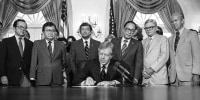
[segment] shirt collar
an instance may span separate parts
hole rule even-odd
[[[88,38],[87,40],[86,39],[82,39],[85,46],[85,42],[86,40],[87,42],[89,47],[90,43],[90,40],[92,39]]]
[[[49,43],[48,44],[49,40],[45,39],[45,40],[48,45]],[[54,40],[52,40],[51,43],[54,44]]]
[[[15,37],[17,40],[18,41],[20,37],[18,36],[19,35],[15,35]],[[22,37],[21,36],[22,40],[24,40],[24,37]]]
[[[182,27],[179,31],[180,35],[183,33],[184,27]],[[177,32],[177,31],[176,30],[176,32]]]

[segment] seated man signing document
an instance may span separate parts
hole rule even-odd
[[[83,86],[90,86],[94,85],[101,86],[107,86],[120,84],[122,79],[121,74],[116,70],[115,63],[117,61],[110,59],[112,58],[113,44],[110,42],[106,41],[106,42],[101,43],[98,49],[98,59],[90,60],[88,60],[83,69],[79,74],[76,80],[76,84]]]

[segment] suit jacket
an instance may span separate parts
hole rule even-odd
[[[143,78],[143,83],[147,83],[153,85],[163,84],[167,84],[168,82],[168,78],[166,62],[168,61],[169,55],[169,45],[168,40],[165,36],[159,35],[156,34],[151,42],[151,44],[148,50],[146,49],[149,42],[149,38],[147,38],[142,41],[144,50],[144,72],[146,68],[150,68],[150,67],[155,71],[149,79],[147,79]]]
[[[200,75],[200,45],[198,35],[194,32],[184,28],[183,31],[184,32],[180,35],[180,39],[178,43],[176,53],[174,50],[175,34],[173,34],[173,36],[169,38],[170,50],[170,60],[171,64],[169,67],[169,73],[170,83],[171,83],[175,82],[176,76],[181,81],[191,81],[192,77],[192,74],[195,74]]]
[[[33,44],[34,43],[29,40],[25,38],[24,39],[25,46],[24,48],[23,57],[21,56],[18,45],[17,41],[15,37],[16,36],[10,37],[9,38],[3,39],[1,46],[0,53],[1,53],[0,60],[0,76],[7,76],[8,78],[9,85],[20,85],[20,81],[22,77],[23,74],[29,78],[30,67],[31,57],[31,53]]]
[[[132,76],[133,77],[139,80],[143,79],[142,78],[143,62],[143,47],[141,42],[134,39],[131,39],[129,44],[125,51],[124,55],[122,57],[121,50],[121,39],[123,38],[115,38],[113,39],[112,40],[113,45],[114,43],[113,59],[120,61],[123,61],[124,62],[129,66],[130,72]]]
[[[82,81],[86,80],[87,77],[92,77],[96,82],[97,83],[101,82],[102,81],[100,77],[100,63],[98,59],[94,59],[92,60],[88,60],[83,69],[78,75],[78,77],[75,82],[76,84],[80,84]],[[105,80],[107,81],[118,80],[120,83],[121,81],[121,74],[115,69],[114,65],[116,61],[117,60],[110,60],[110,62],[108,66],[107,72]]]
[[[90,40],[89,56],[88,59],[86,57],[84,46],[83,40],[81,39],[78,40],[74,42],[72,42],[72,43],[70,51],[70,66],[72,70],[73,74],[73,78],[74,80],[77,74],[78,74],[77,69],[78,69],[77,66],[79,62],[84,60],[89,60],[93,59],[98,58],[98,48],[100,44],[100,42],[93,39]]]
[[[52,84],[59,85],[63,84],[63,70],[66,66],[66,51],[65,46],[62,42],[54,40],[54,48],[52,56],[50,56],[46,42],[46,40],[44,39],[42,40],[38,40],[34,42],[32,53],[31,65],[30,74],[30,78],[36,78],[36,85],[48,85]]]

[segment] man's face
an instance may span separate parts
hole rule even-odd
[[[179,30],[183,27],[184,23],[184,20],[179,16],[181,15],[173,15],[171,19],[173,27],[175,30]]]
[[[103,65],[108,64],[110,60],[112,57],[112,50],[110,48],[106,48],[106,49],[99,50],[98,54],[99,56],[99,61],[101,65]]]
[[[43,31],[44,35],[44,38],[50,41],[54,39],[56,34],[56,30],[54,26],[46,26],[44,32]]]
[[[17,24],[17,26],[15,28],[15,34],[21,37],[22,37],[26,34],[24,32],[27,28],[27,24],[26,23],[22,21],[18,21]]]
[[[91,31],[89,26],[82,26],[80,30],[80,33],[84,39],[88,39],[91,35],[92,32]]]
[[[136,28],[134,24],[133,23],[129,23],[124,27],[123,31],[125,40],[126,39],[128,39],[132,38],[133,35],[135,31],[135,27]]]
[[[151,37],[156,34],[157,27],[156,26],[153,22],[149,22],[145,24],[144,28],[146,32],[146,34],[150,37]]]

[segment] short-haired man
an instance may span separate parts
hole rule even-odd
[[[174,30],[174,34],[169,38],[170,50],[170,59],[171,65],[169,68],[169,72],[170,84],[173,85],[198,85],[200,82],[200,77],[199,79],[200,73],[200,52],[199,54],[200,49],[200,45],[198,36],[196,33],[196,32],[184,28],[184,25],[185,21],[183,13],[178,12],[174,12],[171,17],[172,23]]]
[[[157,23],[156,21],[152,19],[147,19],[144,25],[144,28],[148,37],[142,41],[144,50],[144,61],[143,78],[143,84],[147,86],[156,85],[164,85],[168,84],[168,76],[166,62],[168,61],[169,55],[169,45],[167,37],[163,36],[164,35],[160,35],[156,32],[157,30]]]
[[[1,51],[0,62],[0,72],[1,80],[2,84],[5,84],[11,86],[21,86],[23,87],[30,86],[29,77],[30,66],[31,58],[31,54],[33,43],[29,40],[25,38],[24,37],[24,32],[27,28],[27,23],[22,19],[18,19],[14,22],[13,26],[15,33],[15,35],[11,37],[3,39],[1,46],[0,53]]]
[[[121,76],[119,72],[115,69],[115,64],[116,60],[112,60],[111,57],[112,59],[113,48],[113,44],[111,42],[107,41],[101,43],[98,49],[98,54],[99,58],[97,59],[92,60],[88,60],[85,66],[81,72],[79,74],[76,83],[83,86],[97,85],[102,86],[106,86],[120,84],[121,80]]]
[[[80,68],[77,68],[80,62],[84,60],[89,60],[94,59],[98,57],[98,47],[100,43],[100,42],[93,39],[91,37],[92,31],[93,33],[92,26],[88,23],[82,23],[80,26],[79,31],[80,29],[80,33],[82,37],[82,38],[74,42],[72,42],[70,50],[70,67],[72,68],[73,76],[72,76],[74,81],[75,77],[76,79],[76,75],[78,75],[78,69]]]
[[[56,30],[56,25],[51,22],[47,22],[43,25],[42,30],[43,34],[44,32],[44,39],[35,41],[33,46],[31,63],[30,76],[31,80],[36,80],[36,85],[43,86],[59,86],[63,85],[63,79],[64,81],[63,72],[66,67],[66,51],[64,43],[60,41],[55,40]]]
[[[142,78],[143,62],[143,47],[141,42],[132,38],[137,26],[133,21],[129,21],[124,24],[123,35],[122,33],[123,37],[114,38],[111,42],[114,44],[113,59],[120,61],[122,61],[128,65],[130,70],[129,70],[132,76],[133,78],[134,76],[134,81],[133,79],[134,84],[138,84],[141,83]]]

